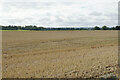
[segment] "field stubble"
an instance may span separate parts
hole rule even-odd
[[[117,72],[118,54],[118,31],[23,31],[25,32],[19,31],[11,31],[13,32],[8,31],[4,31],[3,34],[3,43],[2,41],[3,47],[3,54],[2,58],[3,70],[3,78],[18,78],[16,77],[23,78],[31,78],[29,77],[38,78],[44,78],[42,77],[51,78],[56,78],[54,77],[63,78],[67,77],[72,78],[83,78],[88,77],[86,78],[94,77],[98,77],[103,76],[107,74],[112,74],[117,76]]]

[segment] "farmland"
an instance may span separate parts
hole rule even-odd
[[[103,76],[108,74],[117,75],[118,52],[118,31],[112,31],[114,30],[108,31],[93,31],[82,30],[80,31],[3,31],[2,33],[3,35],[2,40],[2,48],[3,52],[2,59],[2,71],[3,69],[2,76],[4,78],[32,78],[44,78],[42,77],[49,78],[66,78],[64,77],[71,78],[81,78],[98,77]]]

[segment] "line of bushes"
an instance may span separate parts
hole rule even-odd
[[[92,28],[82,28],[84,27],[80,28],[82,27],[78,28],[74,28],[76,27],[70,28],[64,28],[66,27],[62,28],[50,28],[40,27],[29,25],[31,26],[14,26],[10,25],[8,26],[0,26],[0,30],[120,30],[120,26],[112,27],[111,28],[106,26],[104,26],[101,28],[97,26],[96,26]]]

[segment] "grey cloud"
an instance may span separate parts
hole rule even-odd
[[[103,25],[117,25],[116,20],[117,20],[117,16],[116,12],[111,13],[107,12],[104,12],[105,14],[104,13],[103,15],[103,11],[98,11],[97,8],[95,10],[94,8],[90,10],[89,9],[90,4],[85,5],[80,3],[79,1],[77,2],[76,2],[73,0],[62,1],[58,0],[54,1],[52,0],[48,2],[48,0],[35,2],[26,0],[27,1],[21,0],[20,2],[16,0],[13,1],[15,2],[3,2],[2,5],[2,11],[0,11],[6,14],[2,17],[4,17],[7,19],[2,19],[0,24],[4,23],[9,24],[19,24],[23,25],[28,24],[39,25],[52,26],[56,25],[57,26],[61,25],[64,26],[86,26]],[[21,17],[15,17],[18,16],[20,11],[21,16],[22,14],[25,15],[20,18]],[[9,12],[11,12],[10,17],[11,19],[7,16]],[[15,14],[16,16],[15,15],[11,13],[18,13],[18,14]],[[18,12],[15,12],[16,10],[16,8]],[[32,14],[28,15],[30,14],[28,13],[34,13]],[[90,13],[90,14],[88,13],[89,11]],[[57,6],[57,10],[56,8]],[[12,12],[13,10],[14,12]],[[41,12],[42,11],[44,12]]]
[[[91,15],[96,16],[101,16],[103,14],[101,12],[97,12],[93,11],[95,12],[90,13],[90,17]]]
[[[9,10],[13,8],[24,9],[43,9],[47,8],[45,9],[54,8],[57,6],[70,6],[74,4],[74,5],[79,3],[71,2],[59,2],[61,3],[55,2],[3,2],[2,5],[3,10]]]
[[[109,18],[109,20],[118,20],[118,14],[115,12],[107,12],[109,13],[106,13],[103,15]]]

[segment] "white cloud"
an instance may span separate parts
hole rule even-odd
[[[105,25],[112,26],[117,25],[117,12],[118,12],[117,8],[118,4],[118,0],[33,0],[1,0],[0,3],[0,25],[27,25],[52,26],[79,26],[92,27],[96,25],[101,26]]]

